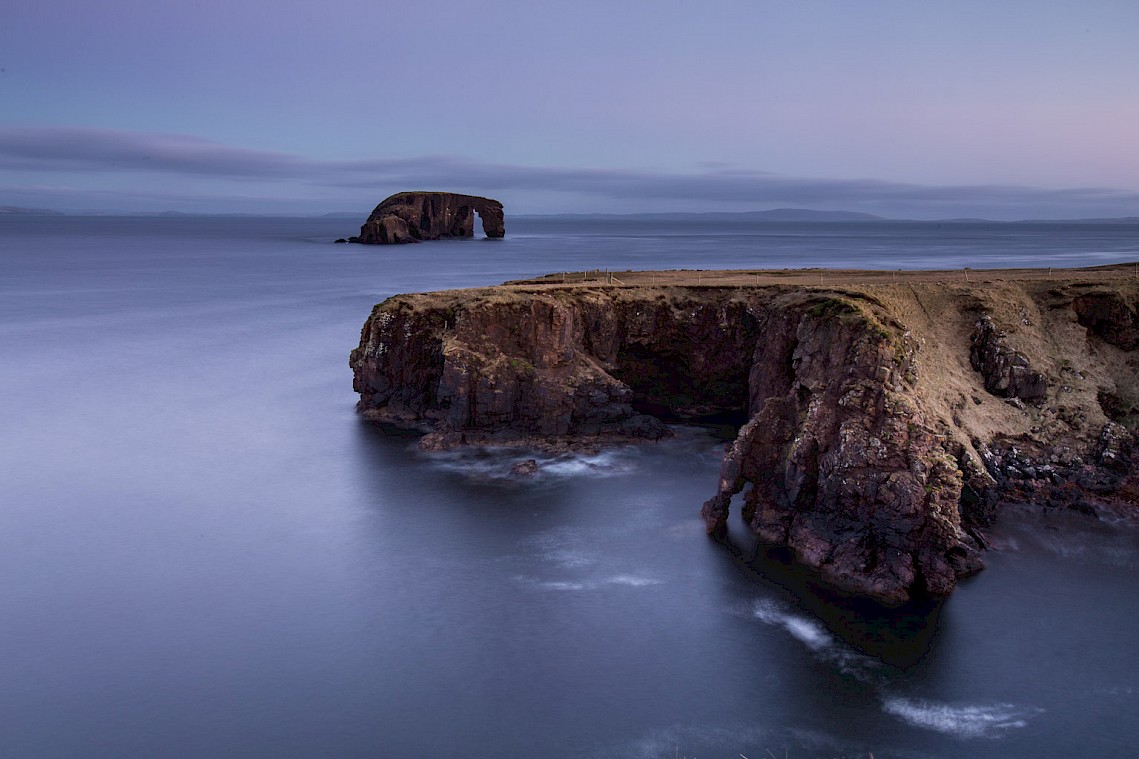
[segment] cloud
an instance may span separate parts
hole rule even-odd
[[[759,171],[731,169],[717,163],[689,173],[613,169],[540,167],[490,163],[448,156],[347,160],[322,160],[284,153],[235,147],[187,135],[143,133],[104,129],[0,127],[0,168],[35,174],[161,174],[166,176],[246,182],[298,183],[318,188],[374,191],[378,188],[472,188],[485,193],[524,192],[572,193],[596,199],[603,209],[607,200],[635,201],[647,206],[655,202],[703,204],[704,209],[715,204],[730,210],[778,205],[906,212],[933,219],[967,211],[998,218],[1035,210],[1044,215],[1115,215],[1139,210],[1139,191],[1105,188],[1046,189],[1009,185],[935,186],[870,179],[831,179],[790,177]]]

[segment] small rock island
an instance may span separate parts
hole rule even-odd
[[[726,450],[717,486],[701,510],[709,533],[721,534],[734,503],[761,541],[788,547],[825,580],[846,591],[891,604],[950,594],[958,579],[979,570],[998,503],[1020,502],[1093,514],[1139,512],[1136,432],[1139,424],[1139,282],[1129,266],[1047,273],[1022,269],[962,277],[960,272],[826,272],[827,284],[818,272],[637,272],[600,276],[567,273],[490,288],[395,296],[375,307],[349,360],[364,417],[426,431],[421,446],[436,449],[468,444],[585,445],[666,437],[669,423],[732,417],[739,432]]]
[[[429,192],[418,191],[398,193],[387,198],[376,207],[361,228],[360,236],[350,238],[349,242],[368,244],[400,244],[447,238],[469,238],[474,236],[474,214],[479,214],[486,238],[503,238],[505,234],[503,206],[499,201],[483,197],[443,192]]]

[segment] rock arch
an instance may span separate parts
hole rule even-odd
[[[474,237],[474,216],[476,212],[481,219],[484,232],[488,238],[504,238],[504,221],[503,206],[499,201],[483,197],[443,192],[401,192],[387,198],[378,205],[361,228],[359,237],[352,238],[353,242],[368,244],[399,244],[446,238]]]

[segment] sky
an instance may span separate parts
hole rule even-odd
[[[497,197],[510,213],[742,211],[787,207],[861,211],[899,218],[1069,218],[1139,216],[1139,5],[1135,0],[952,0],[646,0],[486,2],[355,0],[12,0],[0,7],[0,205],[79,210],[316,214],[339,211],[366,212],[389,194],[417,188]]]

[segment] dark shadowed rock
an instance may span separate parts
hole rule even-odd
[[[1032,369],[1026,355],[1008,345],[1006,334],[998,330],[990,316],[983,315],[977,319],[971,341],[970,359],[972,367],[983,375],[985,389],[995,395],[1032,402],[1039,402],[1047,397],[1047,381],[1043,374]]]
[[[1139,344],[1139,315],[1134,307],[1129,306],[1120,293],[1100,291],[1086,294],[1074,299],[1072,305],[1080,324],[1107,342],[1127,351],[1134,350]]]
[[[378,205],[361,228],[360,235],[350,241],[368,244],[399,244],[446,238],[468,238],[474,235],[474,214],[479,214],[487,238],[504,238],[504,217],[502,203],[483,197],[442,192],[403,192],[390,196]]]

